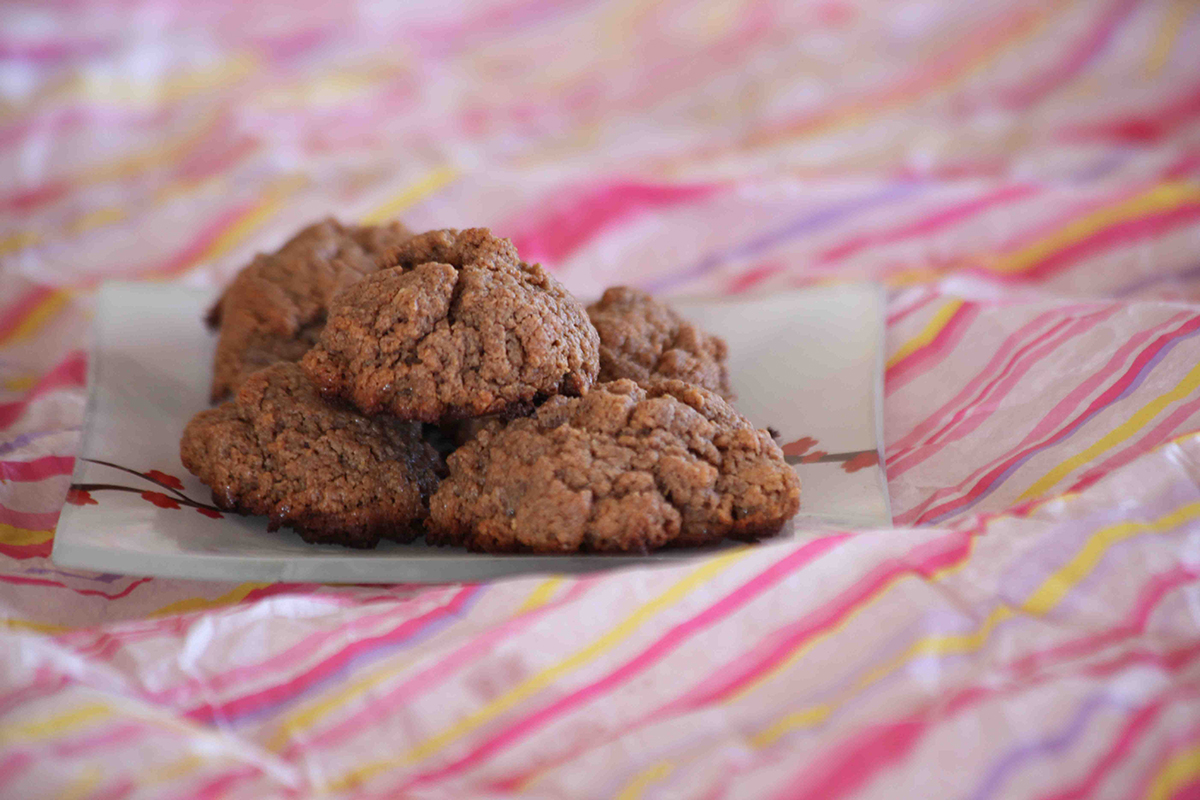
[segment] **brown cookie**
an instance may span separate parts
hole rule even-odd
[[[214,403],[224,399],[252,373],[277,361],[298,361],[315,342],[322,329],[330,300],[337,290],[378,269],[378,257],[412,235],[398,222],[377,226],[351,226],[330,218],[304,228],[274,253],[257,255],[250,264],[241,270],[208,315],[209,325],[221,328],[215,356],[211,398]]]
[[[431,543],[461,545],[478,551],[555,553],[622,551],[643,552],[667,545],[703,545],[728,537],[751,540],[775,534],[800,506],[800,481],[766,431],[757,430],[716,393],[678,381],[657,381],[647,385],[622,380],[595,385],[583,398],[552,397],[530,417],[488,424],[448,458],[449,474],[431,500],[427,538]]]
[[[538,265],[523,264],[509,241],[494,236],[486,229],[432,231],[414,236],[383,259],[390,266],[345,289],[333,299],[327,323],[317,343],[301,362],[305,370],[326,394],[344,398],[367,414],[386,412],[403,419],[440,422],[504,412],[538,398],[559,394],[580,395],[594,381],[598,368],[598,338],[580,303]]]
[[[607,289],[601,299],[586,308],[600,338],[600,366],[599,381],[610,381],[622,378],[643,381],[659,378],[682,380],[719,393],[728,400],[734,399],[725,362],[728,350],[724,339],[704,332],[683,318],[667,305],[634,288],[620,286]]]
[[[421,533],[421,523],[428,513],[428,497],[436,487],[445,462],[423,438],[421,424],[363,417],[350,409],[325,402],[296,363],[279,363],[253,374],[241,386],[234,400],[196,414],[186,427],[180,444],[183,464],[213,490],[214,503],[223,509],[270,516],[270,530],[289,525],[308,542],[341,544],[353,547],[374,547],[382,538],[408,542]]]

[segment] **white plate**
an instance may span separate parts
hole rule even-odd
[[[673,561],[709,551],[676,550],[647,556],[487,556],[458,549],[385,543],[372,552],[306,544],[288,529],[268,533],[265,517],[209,516],[210,491],[181,466],[177,442],[188,419],[207,404],[214,339],[201,322],[213,293],[175,285],[107,284],[97,294],[94,349],[89,364],[89,401],[72,490],[54,538],[53,559],[60,566],[120,573],[222,580],[350,582],[457,582],[528,572],[574,572],[639,563]],[[882,293],[876,285],[847,284],[759,297],[718,300],[681,299],[673,302],[681,313],[727,339],[730,346],[731,376],[739,410],[757,425],[775,427],[802,481],[802,509],[784,536],[817,527],[889,527],[890,513],[882,462]]]

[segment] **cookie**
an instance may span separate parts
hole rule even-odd
[[[676,379],[717,392],[728,400],[734,399],[725,362],[729,350],[723,339],[706,333],[683,318],[667,305],[634,287],[610,287],[599,300],[586,308],[600,338],[600,382],[627,378],[637,381],[647,381],[655,378]]]
[[[249,265],[242,269],[210,312],[207,322],[220,330],[215,357],[211,396],[213,403],[223,400],[252,373],[277,361],[298,361],[315,343],[324,324],[327,308],[335,291],[378,269],[377,258],[412,234],[398,222],[380,226],[351,226],[330,218],[304,228],[274,253],[257,255]]]
[[[234,400],[199,413],[187,424],[181,443],[182,464],[213,490],[214,503],[221,508],[243,513],[270,515],[269,529],[290,526],[308,542],[340,544],[360,548],[374,547],[382,538],[408,542],[421,533],[431,494],[445,465],[435,449],[422,438],[422,425],[383,418],[371,419],[324,401],[297,364],[282,362],[266,368],[245,379]]]
[[[388,413],[404,419],[441,423],[507,411],[551,395],[581,395],[594,380],[598,370],[598,337],[581,304],[538,265],[521,262],[510,241],[493,236],[487,229],[433,231],[413,236],[382,259],[388,267],[345,289],[333,299],[327,323],[316,345],[303,357],[302,366],[327,395],[343,398],[367,414]]]
[[[462,545],[476,551],[544,553],[603,552],[645,552],[659,547],[704,545],[729,537],[751,541],[775,534],[799,508],[801,484],[767,431],[757,430],[716,393],[679,381],[658,381],[645,385],[624,379],[596,385],[582,398],[551,397],[530,417],[488,423],[448,458],[449,474],[432,498],[426,539],[435,544]]]

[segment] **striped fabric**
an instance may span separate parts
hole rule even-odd
[[[1021,1],[493,0],[487,3],[282,2],[15,0],[0,7],[0,757],[0,798],[526,797],[969,798],[1200,797],[1200,7],[1192,0]],[[79,440],[91,291],[101,279],[177,279],[212,286],[308,220],[333,211],[346,220],[404,219],[413,229],[488,224],[585,296],[622,281],[666,294],[765,291],[868,276],[890,285],[886,395],[887,460],[896,531],[837,531],[659,569],[432,587],[205,583],[59,570],[47,559]]]

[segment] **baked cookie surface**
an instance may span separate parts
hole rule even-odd
[[[579,395],[591,385],[599,369],[598,337],[581,304],[541,267],[521,262],[510,242],[482,229],[432,231],[414,236],[392,250],[383,260],[385,268],[340,292],[331,304],[329,317],[316,345],[302,359],[303,368],[326,395],[343,398],[367,414],[388,413],[402,419],[443,422],[498,413],[556,394]]]
[[[188,423],[181,441],[182,464],[213,490],[214,503],[221,508],[244,513],[270,515],[270,529],[291,526],[308,542],[341,544],[354,547],[373,547],[383,538],[407,542],[420,534],[428,503],[445,467],[440,455],[423,437],[421,424],[385,419],[368,419],[347,408],[327,403],[295,363],[279,363],[257,372],[244,381],[234,400],[200,412]]]
[[[600,300],[587,307],[587,312],[600,337],[600,381],[610,381],[622,378],[645,381],[657,378],[682,380],[719,393],[728,400],[734,399],[725,362],[729,351],[724,339],[704,332],[683,318],[666,304],[639,290],[618,285],[607,289]]]
[[[462,545],[477,551],[552,553],[591,552],[643,552],[667,545],[703,545],[728,537],[751,540],[774,535],[799,508],[800,482],[767,431],[757,430],[716,393],[678,381],[659,381],[643,386],[627,379],[595,385],[583,398],[553,397],[529,417],[489,423],[448,458],[449,474],[432,498],[427,540],[434,544]]]
[[[398,222],[377,226],[343,225],[332,217],[305,227],[274,253],[258,255],[240,271],[209,314],[209,324],[220,331],[215,357],[211,399],[214,403],[226,398],[253,372],[279,361],[297,361],[314,345],[322,329],[330,300],[338,290],[377,270],[379,257],[412,234]]]

